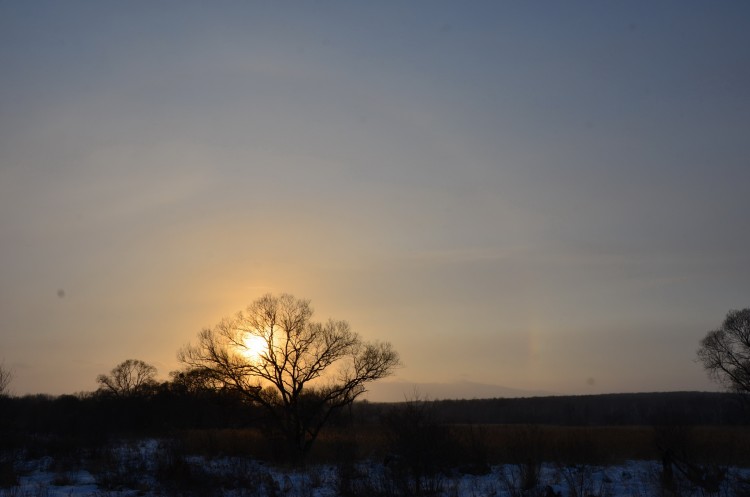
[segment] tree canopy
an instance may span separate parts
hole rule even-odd
[[[750,307],[742,310],[733,310],[728,313],[720,328],[711,331],[701,340],[699,349],[697,353],[699,361],[703,364],[709,375],[730,390],[740,393],[750,394]]]
[[[109,375],[102,374],[97,377],[97,381],[100,385],[99,392],[113,395],[123,397],[131,396],[143,393],[148,389],[156,386],[155,378],[158,370],[153,366],[141,360],[128,359],[113,368]]]
[[[312,321],[313,311],[308,300],[298,299],[289,294],[275,295],[267,294],[250,304],[245,311],[223,320],[214,327],[199,332],[197,343],[186,346],[178,357],[189,369],[198,370],[224,387],[236,390],[253,402],[263,406],[290,443],[303,454],[309,450],[320,430],[333,412],[349,404],[365,391],[368,383],[390,375],[399,363],[399,356],[389,343],[363,341],[345,321],[329,319],[325,322]]]

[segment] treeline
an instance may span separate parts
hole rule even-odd
[[[177,430],[194,429],[242,428],[258,425],[262,412],[232,392],[226,391],[181,392],[165,387],[146,394],[121,397],[96,393],[54,396],[46,395],[30,395],[18,397],[0,397],[0,431],[6,438],[31,434],[47,434],[71,436],[83,440],[104,438],[114,435],[145,435],[152,436],[165,435]]]
[[[211,390],[189,391],[173,388],[168,383],[140,395],[118,396],[93,393],[60,396],[36,395],[0,398],[0,430],[7,436],[11,434],[48,433],[95,439],[111,435],[130,434],[156,436],[182,430],[257,428],[262,430],[267,421],[265,412],[234,392],[227,390]],[[612,394],[604,395],[421,401],[428,406],[432,419],[447,425],[475,424],[508,424],[578,426],[648,426],[667,425],[710,426],[747,424],[750,418],[743,400],[732,394],[699,392],[671,392],[666,393]],[[332,423],[345,426],[353,423],[372,426],[380,424],[392,412],[403,408],[404,403],[376,403],[361,401],[344,411]]]
[[[580,426],[606,426],[678,424],[689,425],[733,425],[746,424],[750,419],[750,414],[744,398],[736,394],[713,392],[667,392],[661,393],[606,394],[581,396],[561,396],[459,400],[440,400],[432,402],[435,414],[447,424],[524,424]]]
[[[368,459],[396,462],[394,468],[431,474],[455,467],[467,472],[485,472],[490,464],[517,462],[518,457],[531,453],[536,464],[543,462],[606,464],[631,459],[660,459],[666,456],[693,463],[746,464],[750,459],[747,450],[750,433],[742,401],[734,395],[719,393],[664,393],[465,400],[413,400],[397,403],[356,402],[330,420],[307,461],[320,463],[347,462]],[[152,438],[166,441],[185,457],[197,454],[214,456],[231,455],[284,464],[295,462],[264,411],[231,390],[185,389],[171,381],[132,395],[115,395],[101,391],[76,395],[0,397],[0,470],[11,468],[16,456],[57,458],[76,453],[97,459],[119,440]]]

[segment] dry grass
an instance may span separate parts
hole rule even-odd
[[[187,453],[206,456],[246,456],[260,458],[266,455],[269,442],[260,430],[256,429],[210,429],[208,430],[190,430],[181,433],[178,438],[183,450]]]
[[[518,461],[519,452],[535,451],[545,462],[611,464],[640,459],[657,459],[661,457],[655,442],[656,428],[649,426],[615,426],[593,427],[496,425],[484,425],[483,429],[489,457],[493,463]],[[685,432],[685,446],[694,460],[726,464],[750,465],[750,427],[690,427]]]
[[[522,425],[452,425],[449,433],[463,449],[466,454],[484,454],[490,464],[521,462],[529,458],[549,462],[601,464],[613,464],[632,459],[659,459],[660,454],[655,442],[655,428],[650,426],[582,427]],[[364,459],[380,460],[388,454],[387,435],[380,425],[331,428],[322,432],[309,456],[309,462],[332,463]],[[280,442],[268,439],[257,429],[245,430],[194,430],[182,433],[179,438],[186,452],[204,455],[240,455],[266,460],[277,460],[276,447]],[[750,427],[692,427],[686,431],[685,446],[695,460],[723,464],[750,466]]]

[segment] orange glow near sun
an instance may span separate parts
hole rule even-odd
[[[239,352],[248,359],[254,360],[258,358],[260,354],[264,352],[267,348],[266,341],[261,337],[254,335],[247,335],[243,340],[243,347]]]

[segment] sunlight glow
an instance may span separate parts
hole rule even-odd
[[[260,354],[264,352],[267,348],[267,345],[265,339],[256,335],[248,335],[243,338],[243,348],[238,352],[249,360],[255,360],[259,358]]]

